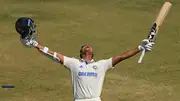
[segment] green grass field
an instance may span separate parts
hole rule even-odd
[[[38,30],[38,34],[37,38],[39,42],[53,50],[68,56],[79,57],[79,50],[81,45],[87,43],[91,44],[94,48],[96,60],[107,58],[120,54],[127,50],[135,47],[140,43],[142,39],[146,38],[148,31],[152,25],[155,18],[165,0],[0,0],[0,63],[0,86],[10,84],[14,85],[15,89],[8,89],[0,88],[0,101],[73,101],[70,72],[61,65],[49,59],[41,54],[35,49],[24,48],[19,40],[19,36],[16,32],[14,26],[16,19],[22,16],[28,16],[35,20]],[[159,31],[155,46],[153,51],[146,54],[142,64],[137,63],[140,54],[133,57],[118,64],[114,69],[107,72],[103,88],[102,97],[102,101],[180,101],[180,38],[180,26],[179,22],[180,16],[180,0],[171,0],[173,5],[171,10]]]

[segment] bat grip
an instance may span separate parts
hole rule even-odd
[[[139,58],[138,63],[142,63],[143,58],[145,54],[145,49],[143,49],[143,50],[140,57]]]

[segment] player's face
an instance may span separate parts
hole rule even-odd
[[[82,51],[85,53],[93,53],[93,51],[92,47],[88,44],[87,44],[82,47]]]
[[[92,59],[94,55],[93,50],[91,46],[92,45],[86,44],[82,46],[81,45],[80,53],[80,57],[83,58],[84,56],[91,55]]]

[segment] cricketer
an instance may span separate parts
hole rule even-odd
[[[101,95],[102,88],[106,72],[110,69],[112,69],[117,64],[122,61],[127,59],[144,50],[147,52],[151,51],[154,44],[153,42],[149,42],[148,39],[144,39],[141,43],[134,48],[126,51],[120,55],[111,57],[106,59],[104,59],[97,61],[94,60],[94,55],[92,46],[88,44],[84,44],[80,49],[80,58],[72,58],[51,50],[46,46],[44,46],[38,42],[35,38],[34,34],[36,33],[36,27],[35,23],[31,18],[25,17],[22,17],[18,18],[15,24],[16,31],[20,34],[20,40],[22,44],[28,47],[33,47],[45,55],[52,58],[53,59],[66,67],[71,73],[72,84],[74,97],[74,101],[101,101],[100,95]]]

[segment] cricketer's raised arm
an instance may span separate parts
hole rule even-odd
[[[114,66],[120,62],[126,59],[131,57],[140,52],[141,51],[137,48],[139,47],[135,48],[131,50],[125,51],[125,52],[118,56],[114,56],[112,59],[112,65]]]
[[[118,56],[114,56],[112,59],[112,65],[114,66],[120,62],[131,57],[135,55],[141,51],[146,50],[144,51],[148,52],[152,50],[152,46],[154,45],[154,42],[151,42],[147,39],[143,39],[145,40],[142,40],[141,44],[137,47],[133,49],[126,51],[120,55]]]
[[[36,32],[36,25],[34,21],[30,18],[26,17],[21,17],[17,19],[15,24],[15,28],[17,32],[18,32],[20,36],[20,40],[21,42],[24,46],[29,47],[33,46],[39,50],[39,51],[52,59],[53,59],[61,63],[62,65],[64,62],[64,57],[63,55],[58,53],[51,50],[49,50],[49,48],[44,46],[40,44],[35,40]]]
[[[62,65],[64,62],[64,56],[61,54],[51,50],[47,47],[40,44],[36,41],[35,40],[31,40],[30,43],[42,53],[52,59],[56,61],[61,63]]]

